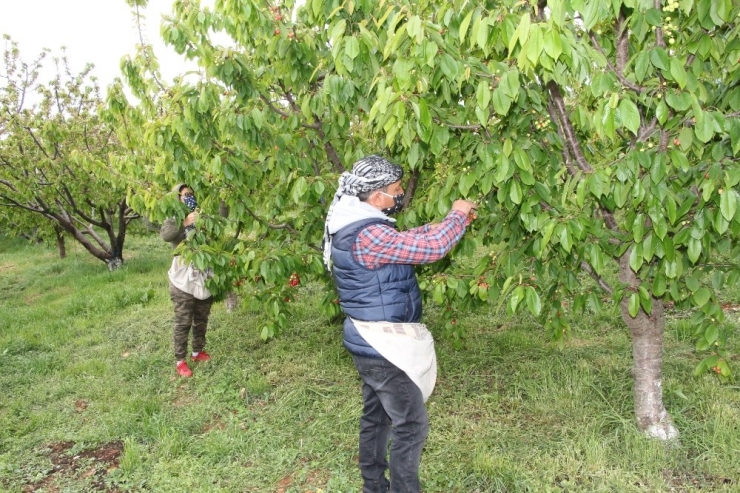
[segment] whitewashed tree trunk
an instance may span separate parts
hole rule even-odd
[[[628,312],[628,299],[624,298],[620,306],[622,317],[631,332],[633,355],[634,405],[638,427],[650,437],[662,440],[672,440],[677,438],[679,433],[663,403],[662,372],[663,340],[665,324],[663,300],[653,298],[652,312],[650,316],[641,309],[634,319]],[[619,277],[621,282],[634,289],[639,286],[639,281],[629,265],[629,249],[620,260]]]

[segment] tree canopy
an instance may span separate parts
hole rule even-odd
[[[408,206],[399,223],[412,226],[441,218],[458,196],[479,201],[482,213],[450,259],[419,270],[426,297],[451,309],[445,313],[448,332],[460,336],[453,313],[496,300],[512,312],[529,310],[556,339],[564,337],[575,314],[617,307],[633,338],[637,424],[653,437],[670,438],[678,434],[662,404],[661,353],[665,306],[691,310],[698,350],[708,352],[696,371],[712,370],[725,381],[731,376],[726,347],[727,330],[719,296],[725,284],[737,284],[740,229],[738,198],[740,134],[739,6],[729,0],[495,1],[430,0],[418,2],[361,0],[308,0],[300,8],[292,1],[217,0],[214,9],[202,9],[197,1],[178,0],[162,27],[163,38],[175,51],[200,64],[200,77],[185,76],[166,86],[159,78],[151,49],[143,45],[138,57],[122,62],[126,83],[141,104],[130,104],[120,84],[109,92],[106,118],[118,127],[119,140],[132,151],[115,161],[123,173],[137,178],[129,199],[135,208],[156,217],[177,213],[173,197],[162,197],[171,184],[184,181],[202,198],[203,214],[199,233],[189,245],[195,263],[216,267],[215,285],[249,290],[274,316],[261,335],[271,337],[286,323],[291,273],[328,281],[320,260],[323,220],[339,174],[365,153],[381,152],[408,170]],[[230,208],[228,220],[214,213],[222,201]],[[336,311],[333,292],[327,291],[326,309]],[[232,42],[219,46],[216,34],[226,34]]]
[[[121,264],[126,226],[136,216],[126,203],[126,181],[108,166],[108,157],[119,150],[113,130],[102,123],[98,114],[101,97],[97,81],[91,74],[92,66],[88,66],[79,74],[71,74],[65,57],[52,60],[56,67],[56,77],[48,83],[39,82],[40,69],[49,52],[45,51],[31,63],[22,61],[17,45],[6,36],[0,98],[0,207],[6,220],[2,223],[10,232],[26,233],[39,229],[53,231],[63,253],[63,233],[70,235],[97,258],[103,261],[112,269]]]

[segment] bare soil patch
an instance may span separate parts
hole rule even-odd
[[[70,451],[74,446],[75,442],[60,442],[47,445],[39,450],[40,455],[48,457],[52,464],[51,468],[43,479],[24,486],[23,493],[30,493],[39,491],[50,492],[56,492],[61,491],[56,483],[61,483],[63,479],[72,479],[76,480],[90,478],[89,491],[97,491],[109,493],[119,493],[119,489],[106,485],[105,476],[119,467],[119,457],[123,451],[124,445],[122,441],[112,441],[93,449],[87,449],[73,455]]]

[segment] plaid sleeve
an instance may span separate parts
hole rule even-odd
[[[464,213],[452,210],[441,223],[417,228],[404,232],[400,232],[389,226],[381,224],[372,225],[362,230],[355,241],[353,248],[353,253],[360,264],[370,269],[375,269],[385,264],[423,264],[435,262],[445,256],[461,238],[465,231],[467,223],[467,218]]]

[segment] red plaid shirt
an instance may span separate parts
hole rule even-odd
[[[364,229],[358,234],[353,247],[353,252],[358,262],[363,266],[370,269],[376,269],[385,264],[423,264],[435,262],[445,256],[462,237],[469,222],[467,216],[461,211],[452,210],[440,224],[429,224],[401,232],[390,226],[383,224],[374,224]]]

